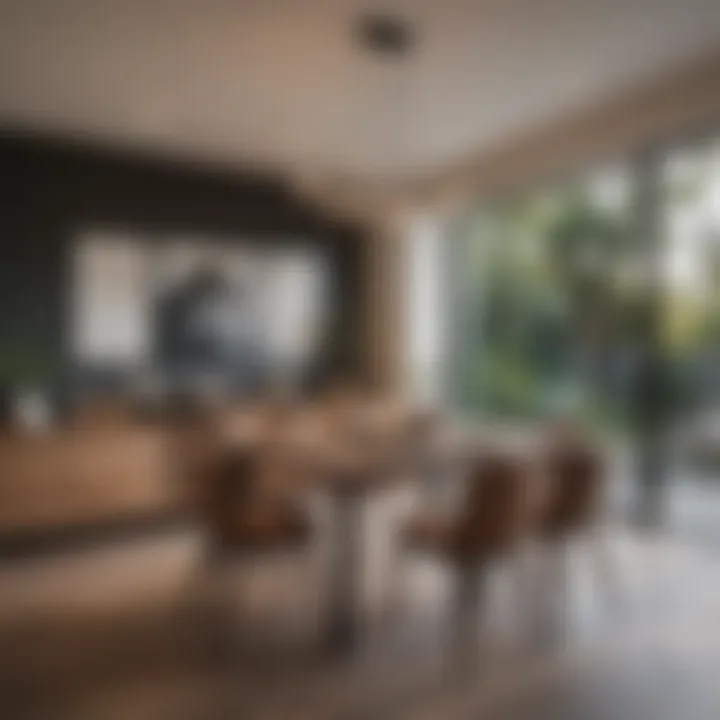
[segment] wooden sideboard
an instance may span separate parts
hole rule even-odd
[[[11,432],[0,435],[0,533],[7,534],[14,532],[101,523],[107,521],[171,512],[183,505],[182,494],[172,475],[169,447],[163,428],[130,424],[111,426],[61,428],[44,434],[26,434]]]

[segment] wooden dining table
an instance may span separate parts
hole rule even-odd
[[[331,499],[333,508],[331,519],[331,554],[325,644],[332,657],[351,656],[360,642],[363,617],[360,606],[361,588],[364,569],[364,512],[368,501],[378,493],[417,476],[418,464],[426,461],[461,463],[479,451],[480,444],[470,441],[467,434],[447,434],[442,443],[426,443],[420,448],[404,445],[383,432],[353,438],[305,418],[290,427],[273,431],[274,452],[285,454],[303,490],[319,489]],[[226,438],[229,444],[266,442],[266,438],[258,425],[246,420],[238,422]]]

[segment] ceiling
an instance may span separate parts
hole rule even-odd
[[[30,123],[43,129],[81,132],[203,158],[261,164],[305,175],[338,176],[375,180],[406,177],[441,167],[469,153],[477,153],[508,137],[648,79],[720,47],[720,0],[388,0],[384,3],[355,0],[0,0],[0,122]],[[353,21],[367,8],[394,11],[411,21],[418,39],[415,51],[405,58],[383,61],[360,49],[352,33]]]

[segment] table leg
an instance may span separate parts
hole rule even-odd
[[[328,631],[327,641],[330,651],[334,654],[346,655],[353,652],[358,643],[361,623],[360,598],[362,570],[362,535],[363,505],[362,498],[352,493],[342,493],[335,497],[333,519],[332,547]]]

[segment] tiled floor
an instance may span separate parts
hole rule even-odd
[[[405,601],[400,612],[389,617],[379,612],[388,578],[398,575],[400,565],[387,562],[391,522],[381,501],[368,512],[368,579],[365,596],[369,619],[363,647],[351,659],[331,661],[322,651],[323,543],[309,553],[248,564],[221,577],[203,571],[200,537],[192,530],[44,559],[16,560],[0,565],[0,718],[176,720],[214,718],[411,719],[498,718],[507,720],[585,718],[617,720],[714,719],[720,717],[720,622],[720,559],[695,548],[659,538],[618,536],[612,542],[616,583],[611,594],[595,592],[587,550],[576,550],[564,633],[537,633],[549,626],[539,622],[539,599],[558,589],[549,562],[529,564],[521,585],[517,565],[497,571],[490,585],[481,639],[472,658],[460,663],[448,640],[448,577],[431,563],[402,563]],[[555,610],[563,596],[553,592]]]

